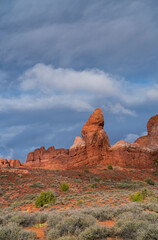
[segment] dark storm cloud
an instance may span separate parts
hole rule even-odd
[[[157,1],[143,1],[133,0],[135,1],[125,0],[120,1],[114,0],[108,1],[102,0],[96,1],[68,0],[64,1],[60,0],[52,1],[48,0],[44,1],[19,0],[14,2],[2,15],[0,24],[1,32],[1,52],[0,56],[2,60],[10,64],[14,61],[20,66],[24,64],[31,65],[39,62],[51,63],[56,66],[79,68],[86,68],[97,67],[110,72],[123,75],[149,74],[152,68],[152,73],[157,75],[157,58],[158,50],[157,46],[158,30],[158,19],[157,15],[158,5]]]

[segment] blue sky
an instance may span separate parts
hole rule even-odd
[[[73,143],[75,136],[79,136],[83,125],[95,108],[99,107],[104,111],[105,129],[110,139],[111,145],[122,139],[133,142],[139,136],[146,134],[146,123],[152,115],[158,114],[158,14],[158,0],[152,0],[85,0],[33,0],[2,0],[0,10],[0,157],[9,158],[17,158],[24,162],[28,153],[38,147],[43,146],[47,147],[51,146],[69,148]]]

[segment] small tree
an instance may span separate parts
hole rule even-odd
[[[69,187],[69,185],[64,182],[60,185],[62,191],[64,191],[62,192],[68,191]]]
[[[35,207],[39,208],[37,207],[43,207],[45,205],[50,204],[54,204],[56,199],[54,194],[49,190],[45,192],[43,190],[40,195],[36,197],[35,206]]]
[[[109,163],[108,168],[109,170],[113,170],[113,166],[110,164]]]

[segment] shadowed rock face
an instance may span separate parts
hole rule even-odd
[[[51,147],[46,150],[44,147],[39,148],[32,152],[28,154],[26,164],[21,164],[25,167],[30,168],[34,167],[37,168],[42,168],[58,170],[72,169],[89,166],[89,165],[94,166],[98,164],[105,165],[111,164],[115,166],[125,167],[148,168],[158,168],[156,159],[158,159],[158,114],[150,119],[147,125],[148,135],[139,138],[133,143],[129,143],[121,140],[111,147],[109,141],[108,137],[106,133],[103,128],[104,126],[104,121],[103,112],[98,107],[90,117],[83,127],[81,133],[82,137],[76,137],[74,142],[70,149],[55,149],[54,146]],[[0,167],[16,167],[21,166],[20,161],[18,160],[12,160],[0,159]]]

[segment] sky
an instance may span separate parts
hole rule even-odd
[[[0,0],[0,7],[0,158],[15,158],[25,162],[28,153],[41,146],[60,148],[70,148],[76,136],[81,136],[81,129],[90,116],[97,107],[101,108],[104,114],[105,124],[104,128],[109,137],[111,146],[121,139],[132,142],[138,137],[146,134],[146,125],[151,116],[158,114],[158,4],[157,0],[65,0]]]

